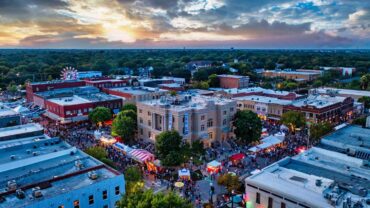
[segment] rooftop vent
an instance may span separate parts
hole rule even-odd
[[[83,168],[83,164],[82,164],[81,160],[76,160],[75,163],[75,167],[79,169],[82,169]]]
[[[42,193],[40,187],[34,187],[36,188],[32,188],[32,193],[33,197],[38,198],[42,197]]]
[[[24,199],[25,198],[25,194],[24,191],[20,190],[22,189],[17,189],[16,192],[16,197],[19,199]]]
[[[40,155],[39,154],[39,152],[36,151],[31,154],[34,156]]]
[[[27,154],[31,154],[31,150],[27,149],[26,152]]]
[[[321,187],[322,183],[322,180],[318,179],[317,179],[315,183],[315,184],[317,187]]]
[[[16,190],[17,186],[17,184],[15,180],[12,180],[7,182],[7,187],[9,191],[13,191]]]
[[[11,160],[15,160],[16,159],[16,155],[11,155],[10,158]]]
[[[88,172],[88,176],[90,178],[88,179],[95,180],[98,178],[98,173],[97,175],[96,171],[92,171]]]

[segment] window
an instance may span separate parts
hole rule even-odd
[[[140,116],[139,121],[141,123],[143,123],[143,120]]]
[[[149,130],[148,135],[149,139],[151,136],[151,132]]]
[[[204,125],[201,125],[201,131],[204,131],[205,127]]]
[[[108,195],[107,197],[107,190],[104,190],[102,193],[102,197],[103,199],[107,199]]]
[[[202,115],[201,118],[201,120],[205,120],[205,115]]]
[[[268,200],[268,208],[273,208],[273,198],[269,197]]]
[[[151,126],[151,122],[152,121],[148,120],[148,125]]]
[[[94,204],[94,196],[92,195],[90,195],[88,199],[90,200],[88,200],[89,204],[90,205]]]
[[[79,208],[80,206],[79,200],[75,200],[73,203],[74,208]]]
[[[207,127],[212,127],[213,125],[213,119],[209,119],[207,123]]]
[[[149,110],[148,112],[148,116],[151,116],[151,112]]]
[[[120,193],[120,191],[119,186],[116,186],[115,189],[115,195],[119,195]]]
[[[234,110],[233,106],[231,109],[230,107],[230,112],[233,112]]]
[[[144,129],[140,128],[140,134],[143,135],[143,130]]]
[[[223,111],[223,114],[226,115],[227,113],[227,111]]]
[[[281,202],[281,208],[286,208],[286,204],[283,202]]]
[[[60,205],[60,206],[57,207],[59,208],[64,208],[64,205]]]
[[[104,205],[103,208],[108,208],[108,205]]]
[[[142,113],[142,109],[139,109],[139,113]]]
[[[213,133],[211,132],[208,133],[209,139],[213,139]]]
[[[256,203],[259,204],[260,204],[260,193],[258,192],[256,192]]]
[[[227,124],[227,120],[225,118],[223,121],[223,125],[226,125]]]

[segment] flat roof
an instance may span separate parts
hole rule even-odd
[[[139,102],[147,105],[152,106],[156,106],[166,108],[174,111],[178,111],[178,112],[187,110],[192,109],[205,109],[209,107],[213,104],[216,105],[225,105],[231,103],[237,103],[234,100],[220,97],[210,96],[206,96],[198,95],[192,96],[188,95],[186,100],[185,97],[187,96],[182,94],[182,95],[175,97],[162,97],[161,99],[145,101]]]
[[[348,125],[344,127],[335,131],[328,135],[323,138],[322,138],[321,142],[324,144],[330,145],[341,148],[342,149],[346,149],[350,147],[356,149],[364,151],[362,152],[366,152],[370,153],[370,129],[366,128],[362,128],[361,126],[355,125]]]
[[[340,94],[344,94],[349,96],[353,95],[360,96],[366,96],[370,97],[370,91],[360,90],[343,89],[335,88],[315,88],[317,89],[313,89],[318,91],[318,93],[325,93],[334,92],[340,95]]]
[[[19,207],[28,206],[38,200],[43,200],[78,189],[89,186],[114,177],[123,176],[102,164],[101,162],[92,158],[76,148],[56,138],[49,138],[38,141],[34,141],[31,137],[29,144],[18,145],[8,148],[0,149],[0,153],[2,160],[9,160],[0,163],[0,194],[4,195],[5,201],[0,206],[13,207]],[[15,179],[18,188],[22,188],[26,196],[24,199],[18,199],[14,193],[6,193],[7,182]],[[29,187],[37,186],[41,186],[40,184],[46,185],[41,190],[43,196],[38,199],[32,197],[32,189]],[[89,179],[87,173],[91,170],[95,170],[98,175],[96,180]],[[9,154],[15,155],[15,159],[9,159]],[[81,168],[76,167],[76,163],[82,164]],[[31,154],[26,153],[31,148]],[[39,152],[34,156],[32,152]]]
[[[336,188],[339,188],[343,194],[344,199],[350,196],[353,200],[364,201],[370,194],[370,182],[370,168],[363,166],[363,160],[355,158],[336,152],[314,147],[296,156],[285,158],[263,169],[259,172],[247,178],[246,183],[260,187],[260,188],[289,199],[301,204],[311,207],[332,207],[331,202],[323,196],[327,194],[336,193]],[[357,191],[362,188],[368,191],[366,196],[361,196]],[[319,186],[315,184],[319,180],[323,183]],[[339,201],[337,207],[342,207],[342,201]]]
[[[41,125],[33,123],[28,123],[30,124],[19,125],[10,127],[0,128],[0,138],[3,137],[28,133],[39,131],[43,131],[43,127]]]
[[[249,76],[245,76],[235,75],[223,74],[221,75],[217,75],[217,77],[232,78],[240,79],[243,78],[249,78]]]
[[[50,91],[37,92],[36,94],[43,97],[56,97],[65,94],[67,94],[71,96],[75,94],[80,94],[95,93],[99,92],[99,89],[95,87],[91,86],[80,86],[82,87],[77,87],[65,88],[49,90]]]
[[[242,89],[236,88],[232,88],[228,89],[224,88],[210,88],[210,90],[215,91],[221,91],[231,94],[248,93],[254,93],[259,92],[267,94],[275,95],[279,95],[283,96],[288,95],[291,93],[287,91],[274,90],[270,89],[266,89],[259,87],[251,87],[247,88],[240,88]]]
[[[320,72],[316,72],[312,71],[313,72],[303,71],[283,71],[277,70],[279,71],[271,70],[267,70],[264,72],[269,72],[277,74],[286,74],[301,75],[316,75],[321,74]]]
[[[17,112],[10,108],[0,105],[0,119],[1,117],[5,117],[19,115]]]
[[[160,84],[157,86],[166,87],[170,87],[177,88],[182,87],[182,85],[177,83],[169,83],[167,84]]]
[[[245,100],[258,102],[263,103],[271,103],[283,105],[288,105],[292,103],[292,101],[279,99],[279,98],[268,97],[266,96],[251,95],[249,96],[245,96],[233,98],[235,100],[239,101],[243,101]]]
[[[318,108],[322,108],[326,107],[339,103],[343,102],[346,98],[346,97],[337,96],[321,95],[309,95],[309,96],[303,99],[299,99],[292,102],[292,105],[298,107],[308,106],[312,106]]]
[[[90,103],[92,103],[92,101],[88,100],[76,95],[67,97],[53,98],[47,100],[54,103],[55,103],[59,105],[67,106],[74,105]]]
[[[127,93],[135,95],[143,95],[151,93],[160,92],[166,92],[169,90],[158,89],[160,88],[143,87],[121,87],[117,88],[110,88],[110,90],[120,92]]]
[[[30,83],[30,85],[34,85],[45,84],[51,84],[66,83],[80,82],[84,82],[80,80],[75,79],[77,80],[56,80],[48,81],[34,82]]]

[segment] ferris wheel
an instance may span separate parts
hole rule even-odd
[[[74,80],[78,79],[78,72],[75,68],[71,67],[65,67],[61,72],[61,79],[64,80]]]

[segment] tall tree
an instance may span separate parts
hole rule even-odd
[[[155,146],[156,150],[156,154],[160,160],[161,160],[163,165],[168,166],[174,166],[179,165],[184,162],[184,156],[181,143],[182,142],[182,138],[181,137],[177,131],[166,131],[161,133],[157,136]]]
[[[316,141],[320,139],[323,136],[329,133],[333,129],[330,123],[326,122],[322,122],[324,123],[316,123],[311,125],[310,128],[310,139],[312,139]]]
[[[107,121],[111,119],[112,118],[112,114],[110,109],[105,107],[96,107],[89,113],[89,117],[90,121],[91,121],[96,124],[101,123],[105,121]]]
[[[106,156],[108,155],[106,151],[103,147],[95,146],[94,147],[90,147],[85,150],[86,153],[91,156],[99,160],[101,160],[108,157]]]
[[[172,192],[166,193],[162,193],[162,192],[155,194],[154,194],[152,190],[147,190],[143,191],[137,192],[134,194],[127,194],[119,201],[118,206],[120,208],[176,208],[193,208],[192,204],[185,199],[181,197],[177,194]]]
[[[245,110],[241,111],[238,111],[235,116],[233,124],[235,128],[234,127],[234,132],[238,141],[244,144],[249,144],[253,142],[258,141],[261,135],[262,125],[262,123],[260,119],[257,114],[249,110]]]
[[[220,87],[220,82],[218,76],[217,78],[217,74],[212,74],[208,77],[208,81],[209,87],[211,87],[215,88]]]
[[[136,105],[131,103],[128,103],[124,105],[123,106],[121,110],[123,111],[128,110],[132,110],[136,113],[137,113],[137,109]]]
[[[140,170],[137,166],[132,166],[128,168],[127,168],[124,173],[126,184],[126,194],[132,194],[142,190],[143,186],[144,188],[143,176]]]
[[[128,143],[132,143],[134,140],[136,131],[136,121],[131,118],[127,116],[117,116],[114,120],[112,124],[112,135],[115,136],[120,136],[124,141]]]
[[[281,121],[284,125],[288,126],[291,131],[294,132],[296,128],[300,128],[305,126],[306,122],[306,119],[304,115],[300,112],[293,111],[290,111],[283,113],[281,120]]]

